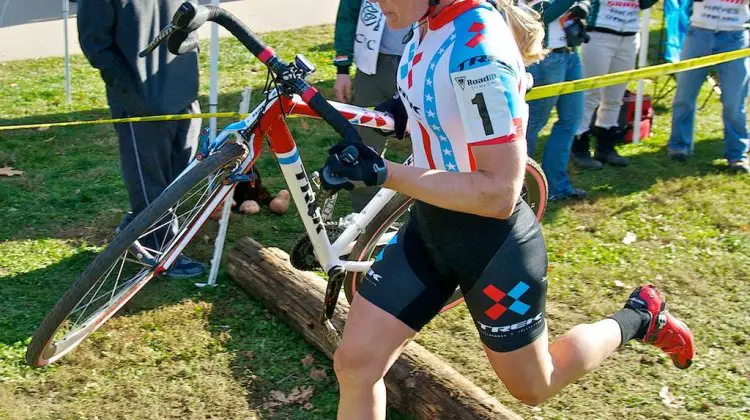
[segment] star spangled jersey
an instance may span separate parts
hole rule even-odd
[[[415,167],[467,172],[475,170],[472,148],[479,145],[498,144],[524,138],[528,115],[528,107],[523,99],[527,81],[522,58],[510,29],[499,12],[484,0],[463,0],[443,9],[437,17],[428,22],[429,29],[422,41],[417,32],[406,45],[398,71],[398,91],[409,115],[409,128],[412,139]]]

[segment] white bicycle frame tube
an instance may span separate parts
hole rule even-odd
[[[317,206],[314,193],[296,146],[291,152],[277,155],[279,165],[306,231],[311,241],[315,254],[324,270],[329,271],[332,267],[340,266],[347,271],[366,272],[373,262],[342,261],[339,257],[350,251],[354,241],[385,205],[395,196],[396,192],[388,189],[381,189],[360,214],[355,215],[335,243],[331,244],[320,217],[320,210]],[[160,270],[165,270],[170,267],[212,213],[229,196],[235,185],[228,185],[221,188],[199,216],[192,222],[191,226],[176,239],[177,243],[173,249],[159,265]],[[265,102],[257,106],[249,116],[242,120],[228,126],[211,142],[210,150],[216,150],[233,136],[238,141],[245,142],[238,133],[254,126],[262,114],[278,103],[278,92],[272,91]],[[348,120],[354,124],[387,130],[393,130],[393,119],[383,116],[380,121],[359,121],[362,115],[371,115],[374,111],[339,103],[331,102],[334,107],[345,115],[356,114]],[[261,141],[253,136],[248,143],[249,154],[243,159],[239,169],[244,173],[255,159],[253,145],[255,141]],[[193,160],[178,179],[200,162]],[[294,97],[294,103],[301,103],[298,97]],[[314,214],[309,214],[310,208],[314,208]]]

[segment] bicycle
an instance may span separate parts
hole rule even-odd
[[[181,55],[199,46],[196,39],[188,39],[188,35],[207,21],[217,22],[232,34],[256,57],[269,68],[262,102],[243,120],[230,124],[211,142],[201,141],[196,156],[171,185],[142,212],[117,233],[116,237],[103,249],[47,315],[34,334],[26,354],[26,360],[31,366],[40,367],[54,362],[72,350],[112,316],[154,277],[168,270],[216,208],[224,203],[237,182],[248,180],[251,166],[259,156],[265,139],[274,153],[304,225],[305,233],[292,251],[291,260],[297,268],[310,269],[317,264],[326,272],[329,281],[320,321],[326,325],[331,340],[337,340],[338,334],[330,321],[342,284],[349,302],[372,263],[371,256],[395,235],[399,218],[406,214],[413,200],[388,189],[381,189],[362,212],[349,215],[336,222],[331,222],[336,195],[320,190],[318,174],[313,172],[311,183],[285,120],[289,114],[323,119],[343,138],[352,135],[355,125],[393,131],[394,123],[390,115],[350,105],[328,101],[304,79],[316,69],[303,55],[297,55],[292,63],[286,63],[233,15],[218,7],[195,5],[186,1],[176,13],[171,21],[140,55],[149,54],[166,41],[170,52]],[[547,203],[547,185],[544,172],[529,158],[523,196],[541,220]],[[446,303],[443,311],[462,303],[459,290]]]

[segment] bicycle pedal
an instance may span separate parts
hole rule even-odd
[[[339,346],[341,342],[341,336],[337,330],[333,325],[330,320],[326,320],[324,324],[327,330],[326,337],[329,342],[335,346]]]

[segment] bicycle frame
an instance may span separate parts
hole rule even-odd
[[[279,94],[278,90],[272,90],[264,101],[242,120],[229,125],[209,144],[208,153],[217,150],[227,142],[233,140],[248,146],[248,153],[236,169],[236,173],[247,174],[262,151],[263,139],[267,138],[271,149],[276,158],[321,267],[327,272],[335,267],[342,267],[345,271],[366,272],[373,262],[353,262],[341,260],[340,256],[348,254],[354,241],[364,230],[381,208],[389,202],[397,192],[382,188],[360,213],[354,215],[345,229],[333,244],[329,240],[313,190],[295,142],[286,123],[286,117],[293,115],[316,118],[320,117],[298,96],[289,97]],[[232,193],[235,183],[230,183],[220,189],[202,212],[176,240],[176,245],[168,255],[163,258],[155,271],[157,274],[166,271],[174,262],[215,209]],[[389,115],[376,111],[337,102],[330,102],[351,124],[366,127],[393,130],[394,122]],[[188,171],[201,160],[203,156],[197,155],[182,174]]]

